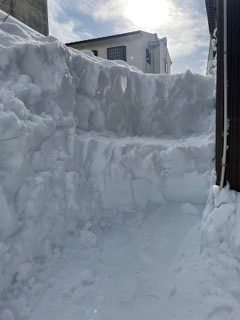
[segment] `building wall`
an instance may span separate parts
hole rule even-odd
[[[171,73],[171,64],[172,64],[170,56],[168,51],[167,44],[167,40],[168,39],[164,38],[163,39],[159,39],[156,41],[149,42],[149,44],[153,53],[152,54],[153,65],[154,69],[154,73],[158,73],[169,74]]]
[[[145,73],[165,73],[165,67],[161,64],[160,53],[161,44],[157,47],[149,47],[149,42],[153,41],[157,41],[157,35],[141,31],[141,34],[129,35],[112,39],[107,39],[93,42],[83,43],[70,44],[68,45],[78,50],[98,50],[98,56],[102,58],[107,59],[107,48],[125,45],[126,47],[126,53],[127,63],[137,68]],[[146,49],[149,48],[152,57],[151,62],[151,66],[146,60]],[[162,54],[167,54],[163,49]]]
[[[11,15],[33,29],[45,35],[49,35],[48,20],[48,13],[47,0],[7,0],[4,4],[0,6],[0,9],[8,13],[10,9],[12,3],[16,3],[14,7],[13,12],[10,12]]]
[[[171,68],[172,62],[169,53],[167,45],[167,40],[168,39],[164,38],[161,40],[160,51],[160,67],[161,73],[171,74]]]

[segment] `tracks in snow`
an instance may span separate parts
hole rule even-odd
[[[48,280],[52,284],[51,288],[47,289],[38,303],[30,319],[35,320],[80,320],[147,320],[170,319],[171,313],[168,302],[172,290],[171,283],[172,272],[171,267],[174,261],[179,247],[192,226],[198,222],[201,218],[184,213],[178,205],[166,205],[150,212],[146,212],[117,215],[112,221],[110,229],[98,235],[100,240],[97,248],[89,249],[82,249],[78,237],[64,258],[60,270],[56,273],[52,269],[52,277]]]

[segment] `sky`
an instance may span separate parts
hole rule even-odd
[[[110,35],[120,33],[141,30],[158,34],[159,37],[167,37],[169,51],[173,62],[172,69],[172,73],[179,73],[184,72],[189,69],[194,72],[205,74],[209,43],[209,37],[207,20],[205,6],[205,0],[99,0],[48,0],[49,11],[50,33],[61,41],[65,42],[69,42]]]

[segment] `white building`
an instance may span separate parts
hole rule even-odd
[[[156,32],[154,34],[138,30],[140,31],[137,31],[98,38],[91,39],[65,44],[68,46],[78,50],[91,50],[95,55],[105,59],[114,60],[122,60],[146,73],[153,73],[157,74],[161,73],[166,74],[171,74],[171,66],[172,62],[169,53],[167,45],[167,38],[158,39]]]
[[[208,58],[207,71],[207,75],[214,76],[216,76],[216,72],[217,44],[217,16],[218,8],[217,10],[218,5],[218,1],[216,0],[206,0],[206,8],[207,12],[209,29],[210,39],[209,53]]]

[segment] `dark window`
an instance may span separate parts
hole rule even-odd
[[[126,46],[120,46],[116,47],[112,47],[107,49],[107,59],[110,60],[121,60],[126,61]]]
[[[151,54],[149,49],[146,49],[146,60],[148,64],[151,64]]]
[[[98,56],[98,50],[92,50],[93,54],[96,56]]]
[[[168,70],[168,64],[166,60],[165,61],[165,71],[167,74]]]

